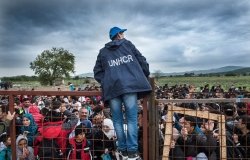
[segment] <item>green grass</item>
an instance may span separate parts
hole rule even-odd
[[[224,90],[228,90],[232,84],[236,87],[242,86],[240,87],[246,86],[248,91],[250,91],[250,76],[234,76],[230,77],[224,76],[220,76],[222,77],[162,77],[157,80],[155,79],[156,84],[162,86],[166,84],[170,86],[172,86],[176,84],[180,85],[186,84],[195,86],[196,88],[201,86],[205,86],[205,84],[209,84],[210,88],[213,85],[221,85]],[[66,79],[64,82],[65,86],[68,86],[68,82],[74,83],[75,87],[80,87],[85,85],[87,81],[89,83],[87,84],[91,84],[95,83],[97,85],[99,85],[95,80],[91,79],[86,80],[84,79],[72,80],[74,79]],[[26,81],[24,82],[21,81],[17,82],[13,82],[14,85],[20,86],[20,88],[23,88],[42,87],[38,81]]]
[[[250,76],[232,76],[228,77],[222,76],[220,77],[162,77],[157,80],[155,80],[157,85],[164,86],[162,85],[168,84],[168,86],[172,86],[176,84],[180,85],[180,84],[184,85],[183,84],[193,85],[196,87],[204,86],[205,84],[209,84],[210,87],[214,85],[221,85],[223,89],[224,89],[228,90],[232,84],[233,85],[236,87],[242,86],[240,87],[246,86],[248,91],[250,88]]]
[[[33,88],[49,87],[51,86],[43,86],[37,81],[13,81],[13,87],[16,89],[24,89],[29,90]],[[66,89],[68,86],[68,82],[70,82],[74,84],[74,86],[78,88],[79,87],[84,87],[86,83],[87,84],[94,84],[92,83],[98,84],[95,80],[91,79],[76,79],[78,80],[72,79],[65,79],[64,81],[64,85],[61,86],[64,86]],[[55,87],[53,86],[52,86],[50,87]]]
[[[40,87],[41,86],[39,82],[37,81],[20,81],[16,82],[13,82],[13,87],[18,88],[34,88],[32,87],[36,88],[34,87]]]

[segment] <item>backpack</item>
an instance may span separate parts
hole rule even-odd
[[[63,154],[66,146],[64,146],[66,142],[66,135],[67,135],[69,131],[62,130],[62,123],[60,122],[52,122],[50,123],[55,125],[45,127],[39,129],[39,136],[37,136],[36,141],[37,142],[36,144],[37,148],[35,152],[35,156],[36,155],[36,153],[40,160],[63,159]]]
[[[38,156],[40,160],[45,160],[58,159],[63,158],[63,154],[59,147],[59,146],[56,141],[55,139],[51,139],[43,138],[43,139],[40,143],[39,145]]]

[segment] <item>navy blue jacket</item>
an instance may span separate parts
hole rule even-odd
[[[152,90],[147,78],[150,74],[149,70],[149,66],[147,62],[145,57],[141,54],[131,42],[125,39],[115,40],[105,44],[105,47],[101,49],[97,57],[96,63],[94,69],[94,77],[101,85],[104,98],[104,101],[106,101],[119,96],[126,93],[142,93],[149,92]]]

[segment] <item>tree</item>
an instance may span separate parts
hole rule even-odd
[[[46,50],[36,57],[36,59],[32,62],[30,62],[30,68],[34,71],[36,75],[38,75],[39,80],[42,85],[52,85],[55,80],[55,79],[67,77],[67,78],[70,77],[70,73],[74,73],[75,56],[71,53],[69,51],[65,50],[62,48],[53,48],[50,50]]]
[[[159,80],[159,79],[162,75],[163,74],[161,70],[156,70],[153,74],[157,81]]]
[[[185,72],[184,77],[193,77],[195,74],[192,72],[188,73],[186,73]]]

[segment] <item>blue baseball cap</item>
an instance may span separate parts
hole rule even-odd
[[[115,37],[118,33],[126,31],[128,29],[121,29],[118,27],[114,27],[110,29],[109,35],[111,40]]]

